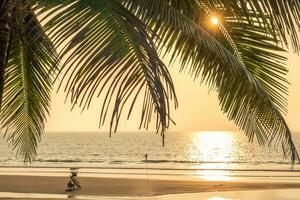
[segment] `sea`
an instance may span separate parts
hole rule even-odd
[[[96,168],[103,169],[107,168],[130,169],[172,169],[176,170],[193,169],[206,170],[204,169],[233,170],[242,170],[279,171],[300,170],[300,165],[296,164],[292,167],[289,158],[284,158],[281,148],[277,149],[259,146],[257,142],[251,144],[242,132],[224,131],[200,131],[196,132],[166,132],[165,145],[163,146],[161,136],[151,132],[119,132],[115,134],[110,138],[108,133],[100,132],[48,132],[43,135],[41,143],[38,146],[37,155],[33,163],[24,163],[22,159],[16,158],[15,153],[10,146],[6,143],[4,139],[0,139],[0,167],[38,167],[69,168],[73,167],[84,168]],[[300,133],[294,132],[294,139],[298,149],[300,150]],[[144,158],[147,153],[147,159]]]

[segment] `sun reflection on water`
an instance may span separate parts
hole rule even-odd
[[[234,133],[232,132],[225,132],[218,131],[220,132],[214,132],[208,131],[206,132],[195,132],[192,137],[194,149],[191,150],[194,151],[190,153],[191,158],[194,160],[209,162],[215,162],[213,161],[223,162],[232,161],[234,158],[233,152],[234,144]]]
[[[227,200],[221,197],[213,197],[208,199],[209,200]]]
[[[210,181],[231,181],[234,179],[229,175],[231,175],[230,172],[226,171],[216,170],[204,170],[200,171],[197,171],[196,173],[199,178]]]
[[[195,132],[192,136],[193,146],[190,150],[190,159],[194,160],[200,163],[201,168],[211,168],[210,165],[214,165],[218,169],[223,169],[227,168],[227,163],[234,161],[235,157],[234,152],[234,141],[235,137],[234,132],[227,132],[223,131],[214,132],[208,131],[206,132]],[[197,176],[207,180],[220,181],[225,181],[232,180],[228,171],[214,170],[202,170],[197,172]]]

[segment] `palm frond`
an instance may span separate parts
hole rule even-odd
[[[12,17],[14,13],[13,9],[16,3],[15,1],[7,1],[5,0],[1,2],[0,13],[0,110],[2,106],[2,100],[4,87],[5,71],[6,66],[8,61],[9,51],[10,53],[11,35]]]
[[[259,80],[263,86],[271,96],[273,101],[277,107],[282,113],[286,113],[287,100],[285,97],[287,93],[288,88],[287,87],[288,82],[286,78],[288,71],[286,65],[287,58],[281,55],[286,52],[282,47],[277,46],[273,38],[270,33],[268,34],[263,31],[258,25],[250,25],[242,22],[238,22],[230,17],[225,18],[225,23],[233,39],[236,43],[238,48],[241,53],[246,64],[247,69]]]
[[[109,108],[113,109],[110,119],[110,134],[117,130],[118,124],[124,109],[127,104],[128,110],[127,118],[129,118],[136,101],[139,97],[143,97],[143,102],[140,126],[147,128],[154,112],[157,120],[156,128],[164,138],[164,132],[168,128],[170,120],[170,101],[174,98],[175,108],[177,104],[173,83],[169,73],[166,67],[160,59],[157,54],[155,46],[150,35],[151,30],[147,28],[143,22],[126,9],[116,0],[106,0],[100,1],[84,0],[74,1],[56,1],[56,5],[49,5],[47,1],[39,1],[39,9],[45,9],[53,8],[47,17],[50,16],[48,22],[44,25],[49,31],[49,35],[56,46],[65,46],[60,54],[61,58],[65,58],[66,60],[62,67],[62,72],[67,67],[66,72],[61,83],[74,106],[79,104],[83,109],[88,108],[93,98],[105,93],[100,118],[100,126],[104,124],[108,114]],[[71,40],[66,44],[64,43],[67,37]]]
[[[20,14],[15,17],[12,41],[8,64],[5,71],[5,81],[3,97],[3,106],[1,110],[1,124],[2,128],[6,128],[5,138],[12,146],[18,157],[22,157],[25,162],[30,162],[35,158],[37,145],[41,138],[44,128],[45,121],[50,107],[50,91],[52,87],[52,81],[51,74],[52,67],[57,58],[55,51],[50,41],[44,33],[38,22],[33,12],[28,7],[27,10],[23,10]]]
[[[160,46],[173,53],[172,59],[178,58],[181,62],[181,69],[189,68],[195,78],[200,77],[207,84],[219,92],[219,98],[222,109],[227,114],[229,119],[234,121],[247,135],[252,142],[255,135],[261,145],[272,144],[276,146],[281,143],[285,156],[291,156],[292,161],[298,161],[299,157],[292,139],[291,133],[280,111],[285,111],[285,100],[281,95],[286,92],[286,81],[283,77],[287,72],[286,68],[276,61],[283,61],[286,59],[273,51],[283,51],[274,42],[274,38],[270,36],[264,36],[267,30],[259,28],[259,25],[250,25],[244,30],[240,20],[234,20],[227,28],[231,37],[234,41],[245,63],[241,63],[240,59],[235,56],[235,50],[223,34],[221,38],[215,38],[213,34],[191,19],[165,1],[154,0],[150,0],[146,2],[141,0],[133,0],[128,3],[124,3],[131,11],[137,15],[157,32]],[[252,43],[256,37],[260,37],[261,41],[256,43]],[[250,27],[254,27],[253,31],[249,32]],[[245,25],[249,24],[246,20]]]
[[[225,9],[229,14],[237,20],[244,20],[245,17],[250,25],[260,24],[259,25],[273,34],[273,36],[277,36],[278,33],[280,38],[279,42],[283,41],[284,45],[289,46],[289,40],[293,48],[296,52],[300,52],[300,42],[299,38],[300,20],[300,1],[296,0],[253,0],[249,1],[241,0],[218,0],[214,1],[206,0],[198,0],[207,4],[216,14],[221,10],[217,8]],[[249,12],[250,10],[254,10],[256,14],[255,16],[250,15]]]
[[[267,114],[268,118],[264,117],[266,121],[254,122],[254,127],[260,127],[253,131],[246,131],[251,141],[255,136],[266,138],[267,144],[277,146],[281,144],[285,156],[290,155],[293,161],[299,161],[299,157],[296,151],[296,147],[292,141],[292,135],[282,115],[287,112],[287,100],[286,98],[288,89],[287,86],[288,82],[285,78],[288,72],[288,71],[285,65],[287,58],[281,55],[285,50],[277,45],[277,44],[273,37],[271,32],[267,32],[258,24],[249,25],[246,21],[244,16],[244,21],[238,20],[231,16],[224,18],[224,23],[229,31],[229,33],[235,42],[245,62],[245,66],[248,72],[252,74],[257,84],[261,86],[269,97],[268,104],[272,109],[268,108],[264,110],[262,107],[256,111],[260,115],[266,115],[265,110],[267,110]],[[226,112],[233,110],[237,111],[237,109],[229,108],[228,103],[223,103],[222,105]],[[226,39],[219,38],[225,46],[228,45]],[[236,97],[236,102],[244,100],[240,96],[240,95]],[[240,126],[245,126],[247,122],[240,121]],[[234,118],[234,114],[230,114],[228,118]]]

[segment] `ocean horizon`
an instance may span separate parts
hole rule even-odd
[[[38,148],[38,153],[33,163],[24,164],[23,160],[15,158],[15,154],[3,138],[0,142],[1,149],[0,162],[0,167],[39,167],[68,168],[72,167],[87,168],[101,168],[142,169],[146,168],[153,169],[172,169],[176,170],[189,169],[207,169],[257,171],[290,171],[292,166],[290,162],[289,158],[285,159],[280,149],[276,150],[260,146],[255,142],[251,145],[243,132],[223,131],[200,131],[198,132],[168,132],[166,136],[165,146],[163,147],[161,141],[161,137],[153,133],[120,132],[109,137],[107,133],[89,132],[53,132],[45,133]],[[300,136],[294,133],[296,146],[300,149]],[[297,163],[293,169],[296,170],[300,169]],[[149,157],[145,161],[146,152]]]

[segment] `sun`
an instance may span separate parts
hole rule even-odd
[[[211,21],[213,25],[217,25],[219,23],[219,19],[217,17],[213,17],[212,16]]]

